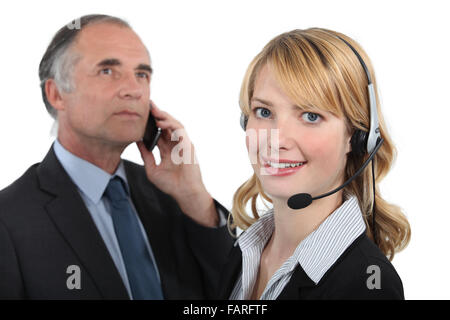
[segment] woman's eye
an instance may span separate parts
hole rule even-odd
[[[254,110],[256,117],[261,118],[269,118],[271,115],[271,111],[268,109],[266,108],[258,107],[254,109]]]
[[[309,123],[318,123],[320,121],[321,117],[320,115],[315,113],[310,112],[306,112],[302,114],[302,116],[303,120]]]

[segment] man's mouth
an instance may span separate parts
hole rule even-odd
[[[122,110],[124,111],[121,111],[113,114],[121,116],[140,117],[140,114],[136,112],[127,110]]]

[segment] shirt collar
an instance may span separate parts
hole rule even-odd
[[[359,207],[357,198],[353,196],[346,201],[323,221],[318,228],[311,233],[298,245],[293,254],[283,265],[280,269],[285,273],[293,272],[298,263],[301,266],[311,280],[317,284],[323,276],[352,243],[358,237],[365,231],[365,224]],[[274,221],[273,208],[245,231],[238,240],[239,245],[243,253],[246,250],[256,249],[261,252],[273,232],[275,226]]]
[[[122,178],[125,183],[127,191],[129,195],[129,189],[124,167],[123,161],[121,161],[116,172],[112,175],[91,163],[73,154],[63,147],[57,139],[56,139],[53,146],[56,156],[74,183],[88,198],[96,204],[100,201],[107,186],[111,178],[115,176]]]

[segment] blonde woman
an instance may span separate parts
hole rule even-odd
[[[385,201],[375,186],[388,172],[395,156],[395,149],[386,129],[379,107],[374,73],[368,57],[357,43],[345,35],[329,30],[313,28],[305,30],[295,30],[278,36],[269,42],[250,64],[241,87],[240,105],[247,134],[247,147],[254,171],[253,176],[238,189],[234,197],[231,229],[237,226],[245,231],[239,236],[231,253],[229,263],[222,276],[221,299],[404,299],[402,281],[391,263],[395,253],[405,248],[409,241],[411,232],[407,219],[398,207]],[[299,209],[292,209],[288,202],[293,194],[305,193],[316,197],[337,189],[333,194],[317,199]],[[255,204],[259,197],[273,204],[273,208],[260,215]],[[378,117],[379,129],[371,128],[370,99],[372,94],[373,117]],[[380,139],[368,143],[367,133],[372,129]],[[251,201],[251,216],[244,210]],[[373,167],[364,168],[372,156]]]

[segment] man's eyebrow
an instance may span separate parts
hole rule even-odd
[[[117,59],[112,58],[110,59],[105,59],[101,61],[96,65],[100,67],[107,66],[115,66],[123,64]]]
[[[97,67],[115,66],[119,66],[122,65],[121,61],[117,59],[113,58],[109,58],[101,61],[97,64]],[[150,65],[146,64],[140,64],[134,69],[137,70],[143,70],[147,71],[152,74],[153,72],[153,70]]]
[[[150,65],[146,64],[139,64],[136,69],[137,70],[143,70],[148,71],[151,75],[153,72],[153,70]]]

